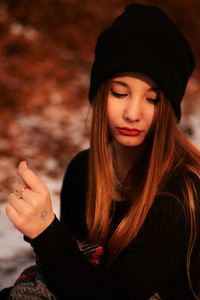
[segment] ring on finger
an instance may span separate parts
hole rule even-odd
[[[16,195],[18,199],[23,199],[23,193],[22,195],[23,191],[27,188],[25,186],[20,188],[19,188],[15,190],[14,194]]]

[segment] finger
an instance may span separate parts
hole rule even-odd
[[[26,161],[21,161],[18,167],[18,174],[26,185],[31,189],[36,192],[44,192],[46,189],[46,187],[42,182],[31,169],[28,168]]]
[[[25,190],[26,188],[27,190],[27,186],[19,184],[18,184],[15,189],[14,193],[17,197],[19,199],[23,199],[23,193]]]
[[[22,194],[22,198],[24,201],[29,203],[33,205],[37,204],[39,196],[41,195],[35,192],[30,189],[26,188],[23,192]]]
[[[16,195],[13,193],[11,193],[8,198],[8,202],[11,207],[13,207],[19,216],[23,214],[26,210],[27,208],[27,204],[24,200],[23,202],[22,199],[18,199]]]
[[[6,214],[11,222],[14,223],[16,223],[19,218],[19,216],[15,208],[9,204],[8,204],[6,208],[5,209]]]
[[[22,191],[27,187],[23,184],[24,185],[20,184],[17,184],[15,187],[15,192],[17,192],[17,193]]]

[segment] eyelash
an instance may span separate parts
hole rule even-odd
[[[114,92],[111,88],[111,93],[114,97],[119,98],[123,98],[129,94],[122,94]]]
[[[150,98],[146,98],[149,102],[155,105],[160,101],[160,98],[158,97],[154,99]]]
[[[110,90],[112,95],[117,98],[121,99],[127,96],[129,94],[122,94],[114,92],[112,89]],[[154,99],[152,98],[146,98],[146,100],[147,100],[151,103],[155,105],[160,101],[159,95],[158,97]]]

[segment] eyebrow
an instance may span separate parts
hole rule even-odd
[[[130,86],[128,84],[122,81],[114,80],[112,80],[111,83],[115,83],[123,86],[128,88]],[[149,88],[148,91],[153,91],[157,92],[160,91],[159,87],[157,86],[153,86]]]
[[[128,84],[124,83],[126,82],[113,80],[110,82],[113,83],[119,84],[126,87],[129,87]]]

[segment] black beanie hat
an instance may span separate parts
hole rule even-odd
[[[128,5],[123,13],[116,18],[111,26],[105,31],[100,34],[98,38],[95,50],[95,59],[92,67],[89,94],[89,99],[91,103],[101,83],[117,74],[125,72],[137,72],[145,74],[153,80],[160,88],[169,100],[178,120],[180,120],[181,114],[180,104],[183,97],[188,80],[194,68],[195,62],[192,51],[187,41],[175,23],[171,21],[168,17],[160,8],[136,3]]]

